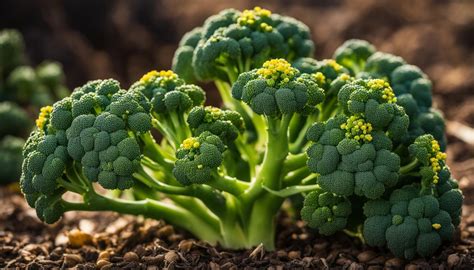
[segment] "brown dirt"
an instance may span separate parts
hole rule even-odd
[[[409,62],[420,66],[433,79],[436,106],[444,111],[448,122],[448,161],[465,194],[464,216],[456,242],[445,247],[431,258],[409,262],[395,259],[385,250],[371,249],[341,233],[329,238],[316,235],[288,217],[280,217],[276,252],[266,252],[260,249],[233,252],[193,240],[189,235],[162,222],[105,213],[68,213],[62,221],[52,226],[46,226],[38,221],[33,210],[26,206],[21,196],[4,188],[0,189],[0,267],[11,267],[36,269],[76,267],[80,269],[110,268],[191,268],[220,269],[261,268],[282,269],[305,268],[366,269],[398,268],[415,269],[474,269],[474,129],[474,5],[473,1],[422,0],[418,1],[357,0],[283,1],[266,4],[254,1],[179,0],[147,1],[48,1],[6,0],[0,2],[0,28],[9,27],[19,28],[25,36],[31,61],[35,64],[46,58],[58,60],[63,63],[70,88],[91,79],[113,77],[127,85],[151,68],[168,68],[174,51],[182,34],[200,24],[207,16],[227,7],[246,8],[257,4],[300,19],[311,27],[317,47],[316,58],[329,58],[335,48],[348,38],[362,38],[371,41],[380,49],[403,56]],[[66,234],[76,227],[91,235],[93,241],[80,248],[71,248]],[[210,103],[218,102],[213,88],[209,88]]]

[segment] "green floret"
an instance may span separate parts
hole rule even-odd
[[[0,73],[0,77],[4,78],[12,69],[19,65],[24,61],[24,57],[23,53],[24,49],[24,43],[23,39],[21,35],[18,31],[10,29],[5,29],[0,32],[0,67],[2,67]]]
[[[222,164],[222,155],[226,148],[219,137],[208,132],[203,132],[197,137],[191,137],[183,141],[180,147],[176,152],[176,156],[177,160],[174,167],[173,172],[174,175],[179,182],[184,185],[197,184],[201,184],[211,180],[212,174]]]
[[[241,100],[248,104],[255,113],[272,117],[279,117],[283,114],[288,115],[295,113],[306,113],[314,111],[316,105],[322,101],[324,97],[324,93],[312,76],[307,74],[301,74],[286,61],[283,59],[275,59],[267,61],[263,64],[262,68],[253,70],[240,75],[236,83],[232,88],[232,94],[234,98]]]
[[[366,63],[364,72],[368,73],[367,75],[370,77],[389,79],[393,71],[398,67],[406,64],[404,60],[400,57],[387,53],[380,52],[376,52],[368,58]]]
[[[21,169],[23,160],[22,151],[25,141],[20,138],[9,136],[4,136],[0,142],[0,185],[11,183],[19,180],[21,175]]]
[[[440,247],[443,241],[451,241],[453,236],[454,228],[449,213],[441,209],[437,199],[432,195],[419,195],[420,188],[416,186],[405,186],[403,188],[393,191],[389,201],[370,201],[365,204],[364,209],[364,213],[367,217],[364,226],[364,237],[369,245],[376,246],[382,246],[386,245],[397,257],[403,257],[410,260],[416,256],[429,257]]]
[[[17,105],[11,102],[0,102],[0,138],[8,135],[17,136],[21,137],[27,135],[30,131],[32,126],[32,122],[29,118],[27,113]]]
[[[375,53],[375,47],[371,44],[364,40],[355,39],[351,39],[342,44],[339,48],[337,48],[334,54],[334,58],[337,62],[351,71],[352,75],[354,75],[364,70],[365,65],[367,60],[371,55]]]
[[[192,80],[196,79],[200,81],[218,80],[234,82],[238,74],[261,66],[266,60],[286,56],[291,62],[294,58],[311,56],[314,46],[310,38],[309,29],[302,23],[291,18],[273,14],[268,10],[257,7],[251,10],[238,11],[233,9],[225,10],[207,19],[202,27],[194,29],[184,36],[174,57],[173,68],[177,73],[187,80]]]
[[[195,136],[198,136],[202,133],[207,131],[219,137],[226,144],[233,142],[244,129],[244,123],[240,114],[234,111],[220,109],[215,107],[209,106],[204,107],[200,106],[201,107],[194,107],[190,112],[188,116],[187,121]]]
[[[347,219],[352,211],[350,201],[343,197],[335,195],[320,189],[320,190],[310,192],[305,198],[303,207],[301,210],[301,216],[302,220],[306,221],[310,227],[318,229],[319,233],[325,235],[331,235],[345,228],[347,223]]]

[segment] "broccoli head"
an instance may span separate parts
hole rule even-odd
[[[172,68],[186,79],[191,79],[195,78],[201,81],[212,80],[235,81],[236,74],[259,67],[267,60],[272,58],[285,57],[291,61],[296,58],[310,56],[314,47],[309,30],[306,25],[294,19],[272,13],[268,10],[256,7],[251,10],[238,11],[233,9],[228,9],[208,18],[202,27],[194,29],[188,34],[184,36],[175,55]]]
[[[411,259],[418,255],[424,257],[431,256],[441,245],[445,241],[451,241],[453,236],[454,226],[450,214],[446,211],[440,208],[440,204],[434,196],[430,195],[419,195],[420,189],[417,185],[408,185],[396,190],[391,193],[389,201],[380,199],[381,200],[368,201],[364,206],[364,213],[367,218],[364,224],[363,235],[369,245],[376,246],[386,246],[398,257],[403,257],[407,259]]]
[[[355,75],[360,72],[363,71],[367,60],[375,51],[375,47],[371,44],[364,40],[352,39],[345,42],[338,48],[336,50],[333,56],[336,62],[349,69],[352,75]]]
[[[249,105],[255,113],[273,117],[278,117],[283,114],[290,115],[294,113],[310,113],[314,111],[316,105],[323,101],[324,97],[324,91],[318,86],[316,78],[309,74],[301,74],[298,70],[294,68],[285,59],[273,59],[264,63],[261,68],[240,74],[232,89],[232,96],[237,99],[243,101]]]
[[[223,159],[223,153],[226,149],[226,147],[218,136],[212,134],[212,133],[205,131],[197,137],[191,137],[184,140],[179,148],[176,152],[176,156],[177,160],[173,169],[173,173],[176,178],[182,185],[201,184],[211,179],[212,175],[221,164]]]
[[[25,142],[22,138],[15,137],[7,135],[0,142],[0,185],[6,184],[18,181],[21,175],[21,168],[23,160],[22,152],[23,146]]]
[[[348,217],[351,213],[351,202],[345,198],[320,189],[312,192],[305,196],[303,208],[301,210],[301,218],[308,223],[309,227],[318,229],[319,233],[325,235],[331,235],[340,230],[344,229],[346,226]]]
[[[0,67],[2,67],[0,74],[0,77],[4,78],[7,74],[17,66],[23,63],[24,59],[24,55],[23,53],[24,47],[24,43],[23,38],[19,32],[15,30],[9,29],[4,30],[0,31]]]
[[[27,135],[30,131],[33,124],[28,115],[23,109],[14,103],[10,102],[0,102],[0,123],[2,123],[0,126],[0,138],[9,135],[23,137]]]

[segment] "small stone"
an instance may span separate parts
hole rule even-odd
[[[157,231],[157,236],[160,237],[167,237],[173,234],[174,234],[174,228],[172,226],[168,225],[165,226],[161,228]]]
[[[369,261],[368,264],[373,265],[383,265],[385,263],[386,259],[384,256],[379,256]]]
[[[182,240],[178,245],[178,249],[183,252],[189,252],[193,246],[194,242],[193,240]]]
[[[139,260],[139,259],[138,255],[134,252],[127,252],[124,256],[124,258],[123,256],[124,261],[129,262],[134,262]]]
[[[299,251],[290,251],[288,254],[288,258],[292,260],[295,260],[300,258],[301,254],[301,252]]]
[[[420,268],[415,264],[407,264],[409,265],[405,266],[405,270],[417,270]]]
[[[173,263],[177,261],[179,257],[179,256],[175,251],[171,250],[172,251],[167,252],[164,257],[165,261],[169,263]]]
[[[347,266],[351,264],[353,262],[347,258],[341,257],[336,260],[336,264],[343,266]]]
[[[103,251],[99,253],[97,261],[98,259],[98,261],[101,260],[108,260],[110,259],[110,255],[109,251],[105,250],[107,251]]]
[[[315,250],[316,251],[320,251],[324,250],[328,247],[329,243],[325,241],[324,242],[320,242],[313,245],[313,247]]]
[[[83,259],[81,255],[75,254],[65,254],[64,257],[64,265],[67,267],[72,267],[78,264],[83,262]]]
[[[349,267],[348,270],[363,270],[364,268],[363,266],[355,262],[352,262]]]
[[[284,250],[278,250],[276,253],[277,257],[280,258],[287,258],[288,255],[286,251]]]
[[[375,258],[377,255],[374,251],[370,250],[368,250],[361,253],[357,256],[357,258],[359,262],[364,263],[369,261]]]
[[[459,264],[460,260],[460,257],[456,254],[450,254],[447,259],[448,267],[451,269],[455,267]]]
[[[385,267],[388,268],[393,268],[397,269],[403,267],[404,262],[403,261],[402,259],[398,258],[391,258],[385,262]]]
[[[99,269],[103,269],[103,267],[107,266],[105,265],[109,265],[112,264],[108,261],[103,259],[99,260],[98,260],[96,264],[97,268]]]
[[[146,256],[141,259],[147,264],[150,265],[155,265],[161,263],[164,259],[165,256],[162,254],[155,256]]]
[[[371,265],[369,266],[368,266],[367,270],[381,270],[384,268],[381,266],[375,265]]]
[[[70,231],[67,235],[68,237],[69,245],[74,248],[79,248],[85,245],[87,245],[91,244],[93,239],[91,235],[82,231],[75,229]]]

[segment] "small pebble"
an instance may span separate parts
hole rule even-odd
[[[301,252],[299,251],[290,251],[288,254],[288,258],[293,260],[298,259],[300,258],[301,254]]]
[[[447,259],[448,267],[451,269],[455,267],[459,264],[460,260],[460,257],[456,254],[453,254],[449,255]]]
[[[96,264],[96,267],[99,269],[103,269],[104,266],[111,264],[109,261],[102,259],[100,260],[98,260]]]
[[[368,262],[369,261],[375,258],[377,255],[374,251],[368,250],[361,253],[357,256],[358,261],[362,263]]]
[[[138,255],[134,252],[127,252],[124,256],[124,258],[123,256],[124,261],[129,262],[134,262],[139,260],[139,259]]]
[[[418,270],[419,268],[417,265],[413,264],[407,264],[409,265],[405,266],[405,270]]]
[[[158,264],[164,260],[164,255],[160,254],[161,255],[153,256],[146,256],[141,259],[147,264],[150,265],[154,265]]]
[[[174,234],[174,228],[172,226],[168,225],[165,226],[161,228],[157,231],[157,236],[160,237],[167,237],[173,234]]]
[[[182,240],[178,245],[178,249],[183,252],[189,252],[193,246],[194,242],[193,240]]]
[[[385,263],[386,259],[384,256],[379,256],[369,261],[368,264],[373,265],[383,265]]]
[[[349,267],[348,270],[363,270],[364,268],[363,266],[355,262],[352,262]]]
[[[81,255],[75,254],[65,254],[64,257],[64,265],[67,267],[72,267],[78,264],[83,262],[83,259]]]
[[[67,233],[69,245],[74,248],[79,248],[85,245],[87,245],[91,244],[93,239],[91,235],[82,231],[75,229]]]
[[[101,260],[108,260],[110,259],[110,255],[109,251],[105,250],[107,251],[103,251],[99,253],[97,261],[98,259],[98,261]]]
[[[385,267],[387,268],[398,269],[402,267],[404,263],[402,259],[398,258],[391,258],[385,262]]]
[[[287,252],[284,250],[278,250],[276,253],[277,257],[280,258],[287,258],[288,256]]]
[[[177,253],[174,251],[172,250],[166,253],[164,258],[166,262],[171,263],[175,262],[177,261],[179,257]]]

